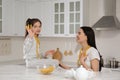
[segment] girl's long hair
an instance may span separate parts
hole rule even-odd
[[[37,22],[41,23],[40,24],[40,26],[42,26],[42,22],[37,18],[31,18],[33,19],[28,18],[26,22],[26,26],[31,25],[32,25],[33,28],[33,25]],[[28,32],[25,28],[25,38],[28,34]]]
[[[91,47],[94,47],[96,49],[98,48],[96,47],[95,34],[93,30],[91,27],[88,27],[88,26],[83,26],[79,28],[82,29],[87,37],[87,43],[88,43],[88,45],[90,45]],[[101,67],[103,66],[103,63],[102,63],[102,56],[100,55],[100,53],[99,53],[99,56],[100,56],[100,61],[99,61],[99,71],[101,71]],[[98,51],[98,52],[100,52]]]

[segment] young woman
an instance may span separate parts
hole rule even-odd
[[[47,51],[47,53],[43,54],[40,53],[40,41],[38,37],[40,32],[41,32],[41,28],[42,24],[40,20],[36,18],[32,18],[34,19],[28,19],[26,22],[26,31],[24,43],[23,48],[24,58],[26,63],[26,67],[35,67],[45,65],[43,64],[48,64],[49,61],[49,64],[54,65],[58,65],[58,61],[56,60],[51,60],[51,62],[50,64],[50,60],[44,59],[43,58],[48,55],[49,52],[49,54],[54,52],[54,50]]]
[[[77,35],[77,41],[82,47],[79,52],[78,57],[78,63],[77,61],[78,66],[83,65],[83,67],[87,69],[87,70],[91,70],[91,69],[96,72],[101,70],[100,58],[100,54],[97,49],[96,47],[95,36],[93,29],[89,27],[85,26],[81,27],[80,28],[80,29]]]
[[[96,47],[95,39],[95,35],[93,29],[87,26],[82,26],[84,27],[80,27],[80,29],[76,37],[77,42],[83,47],[79,50],[78,54],[78,58],[77,63],[78,67],[81,65],[88,70],[93,70],[95,72],[101,71],[102,64],[101,59],[102,59],[99,52],[98,51]],[[62,65],[65,69],[69,69],[71,68],[63,64]]]

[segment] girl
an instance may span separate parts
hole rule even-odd
[[[41,59],[44,58],[49,52],[49,54],[55,52],[51,50],[52,51],[47,51],[47,54],[46,52],[45,56],[41,54],[40,53],[40,41],[38,37],[40,32],[41,32],[41,28],[42,24],[40,20],[36,18],[32,18],[34,19],[28,19],[26,22],[26,30],[25,39],[23,47],[24,58],[26,63],[26,67],[35,67],[39,65],[40,66],[44,64],[48,64],[48,63],[48,60],[50,62],[50,61],[50,60],[45,59]],[[49,62],[49,64],[54,65],[52,64],[57,65],[58,65],[58,61],[57,60],[53,60],[51,59],[51,62],[50,64]]]
[[[88,70],[92,70],[91,69],[96,72],[100,71],[101,69],[101,65],[100,61],[101,61],[99,52],[98,51],[96,47],[95,39],[95,35],[93,30],[92,29],[92,28],[86,26],[80,27],[80,29],[77,35],[77,41],[82,47],[79,52],[78,60],[77,64],[79,65],[77,66],[84,65],[82,66]]]

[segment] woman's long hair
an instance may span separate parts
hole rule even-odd
[[[95,38],[95,34],[92,28],[87,26],[83,26],[79,28],[82,29],[87,37],[87,42],[89,46],[90,44],[90,46],[95,48],[96,49],[97,49],[96,44]],[[100,59],[99,64],[99,71],[101,71],[101,67],[103,66],[102,59],[102,57],[99,52]]]
[[[26,26],[31,25],[32,25],[33,28],[33,25],[37,22],[41,23],[40,24],[40,26],[42,26],[42,22],[37,18],[31,18],[33,19],[28,18],[26,22]],[[28,31],[26,29],[25,32],[25,38],[28,34]]]

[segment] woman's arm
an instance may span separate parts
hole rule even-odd
[[[98,59],[95,59],[91,60],[91,67],[93,71],[98,72],[99,70],[99,60]]]
[[[83,66],[85,68],[88,70],[91,70],[91,68],[87,66],[87,63],[86,65],[85,61],[87,57],[88,56],[81,55],[80,60],[80,62]]]
[[[96,59],[92,59],[90,62],[91,64],[91,68],[87,66],[87,63],[86,65],[85,61],[87,57],[88,56],[81,56],[80,61],[84,68],[88,69],[86,70],[91,70],[91,69],[96,72],[100,71],[99,70],[99,60],[95,58]]]
[[[59,66],[65,69],[70,69],[72,68],[64,64],[60,61],[59,62]]]

